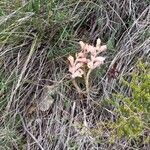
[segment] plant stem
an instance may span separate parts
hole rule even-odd
[[[85,65],[83,70],[84,72],[84,80],[86,84],[86,77],[87,75]]]
[[[86,92],[88,95],[89,91],[89,80],[90,74],[92,70],[93,69],[89,69],[87,73],[85,82],[86,88]]]
[[[82,91],[78,85],[75,79],[73,79],[72,82],[74,86],[77,90],[77,91],[80,95],[82,92]]]

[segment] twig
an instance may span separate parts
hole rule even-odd
[[[72,82],[74,86],[77,90],[79,94],[83,93],[79,86],[77,84],[76,80],[74,79],[73,78]]]
[[[41,150],[45,150],[44,149],[35,137],[27,128],[23,119],[21,115],[20,115],[23,127],[24,127],[24,129],[31,137],[39,147]]]
[[[90,89],[89,88],[89,80],[90,74],[92,70],[93,69],[89,69],[87,74],[85,82],[86,86],[86,93],[88,94]]]
[[[14,90],[12,92],[8,103],[6,107],[6,112],[8,113],[9,110],[13,101],[13,98],[21,84],[21,82],[25,73],[27,66],[34,52],[37,41],[37,39],[36,37],[32,44],[30,51],[27,57],[23,67],[21,71],[20,76],[19,75],[18,80]]]

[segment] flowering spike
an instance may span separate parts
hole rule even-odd
[[[85,43],[82,41],[79,42],[81,49],[81,50],[78,54],[77,52],[74,59],[74,57],[70,55],[68,58],[69,62],[70,62],[69,71],[71,73],[71,77],[74,78],[79,77],[83,77],[81,76],[85,73],[84,72],[82,69],[85,64],[89,69],[94,69],[104,63],[105,58],[103,57],[98,56],[98,54],[106,50],[108,46],[104,45],[101,46],[101,41],[99,37],[97,40],[96,46],[93,46],[89,44]]]

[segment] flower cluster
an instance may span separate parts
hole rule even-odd
[[[80,52],[76,54],[75,59],[74,57],[70,55],[68,58],[68,59],[70,63],[69,67],[69,71],[71,74],[71,76],[73,79],[77,77],[82,77],[82,74],[83,76],[85,70],[83,70],[84,66],[86,66],[91,70],[92,70],[98,67],[102,64],[104,63],[105,57],[103,57],[99,56],[99,54],[107,49],[106,45],[102,45],[101,47],[101,41],[102,40],[98,39],[97,40],[96,46],[93,46],[89,44],[85,43],[81,41],[79,42],[81,49],[81,51]]]
[[[81,55],[80,57],[80,53],[78,54],[76,54],[76,59],[74,59],[74,57],[70,55],[68,58],[69,62],[70,62],[69,71],[71,73],[71,77],[74,78],[79,77],[83,77],[81,76],[85,73],[84,72],[82,68],[83,67],[86,62],[87,64],[87,59],[83,56]]]

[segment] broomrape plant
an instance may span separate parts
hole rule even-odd
[[[106,45],[102,45],[101,47],[101,41],[98,37],[96,44],[96,46],[91,45],[82,41],[79,42],[81,49],[82,50],[78,53],[76,53],[75,58],[72,56],[70,54],[68,58],[69,62],[69,71],[71,74],[72,82],[76,89],[77,89],[78,93],[83,93],[83,92],[78,85],[76,81],[76,78],[79,77],[81,77],[80,78],[84,76],[84,80],[86,88],[86,92],[88,95],[89,91],[89,77],[92,70],[98,67],[104,63],[105,57],[103,57],[99,56],[99,54],[107,49]]]

